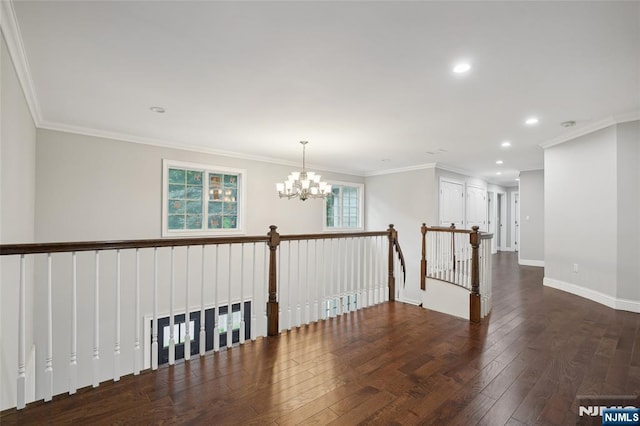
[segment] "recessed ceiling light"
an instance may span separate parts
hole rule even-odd
[[[576,125],[576,121],[570,120],[571,121],[567,121],[560,123],[561,126],[566,128],[567,127],[572,127]]]
[[[501,165],[503,164],[503,161],[502,160],[498,160],[497,159],[496,164]]]
[[[503,141],[505,142],[502,142],[501,146],[504,147],[510,147],[511,145],[512,144],[508,141]]]
[[[159,113],[164,113],[167,111],[162,107],[157,106],[153,106],[149,108],[152,112]]]
[[[520,181],[520,178],[516,178],[515,181]]]
[[[531,117],[525,120],[525,124],[530,125],[534,125],[538,123],[539,121],[540,120],[536,117]]]
[[[469,71],[471,68],[470,64],[465,62],[466,63],[459,63],[454,66],[453,71],[454,73],[459,74],[465,73]]]
[[[503,173],[499,172],[496,172],[496,175],[500,175]]]

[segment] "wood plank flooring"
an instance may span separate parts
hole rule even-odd
[[[235,424],[338,424],[530,425],[537,424],[561,425],[577,423],[577,395],[597,394],[620,395],[640,395],[640,314],[616,311],[587,300],[542,286],[542,268],[519,267],[514,253],[500,253],[494,260],[494,305],[492,315],[479,325],[403,303],[388,303],[285,333],[275,338],[261,339],[238,347],[136,376],[128,376],[116,383],[105,383],[96,389],[85,388],[73,396],[58,396],[51,403],[36,402],[22,411],[8,410],[0,415],[0,424]]]

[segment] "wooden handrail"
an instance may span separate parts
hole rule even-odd
[[[268,243],[269,235],[259,235],[257,236],[237,236],[203,237],[170,238],[156,239],[120,240],[94,241],[64,242],[38,243],[6,244],[0,245],[0,255],[9,255],[32,254],[68,252],[95,251],[142,248],[165,247],[195,246],[263,242]],[[280,235],[280,241],[286,241],[330,239],[377,236],[387,236],[389,231],[368,231],[366,232],[334,233],[302,234]]]

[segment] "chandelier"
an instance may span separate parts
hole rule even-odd
[[[321,175],[306,170],[305,153],[307,141],[301,141],[303,148],[303,154],[302,171],[295,171],[290,174],[285,182],[276,183],[276,188],[280,198],[293,198],[298,197],[303,201],[309,198],[326,198],[331,192],[331,185],[321,181]]]

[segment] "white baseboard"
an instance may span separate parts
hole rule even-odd
[[[640,313],[640,301],[621,299],[590,289],[562,281],[544,277],[543,281],[543,285],[549,287],[564,291],[573,294],[596,302],[617,310],[622,310],[631,312]]]
[[[525,266],[544,267],[544,261],[542,260],[519,259],[519,265]]]
[[[503,248],[498,248],[498,251],[509,252],[514,252],[515,250],[513,248],[509,247],[501,247]]]
[[[412,299],[404,297],[399,297],[397,301],[418,306],[423,303],[421,302],[423,301],[419,301]]]

